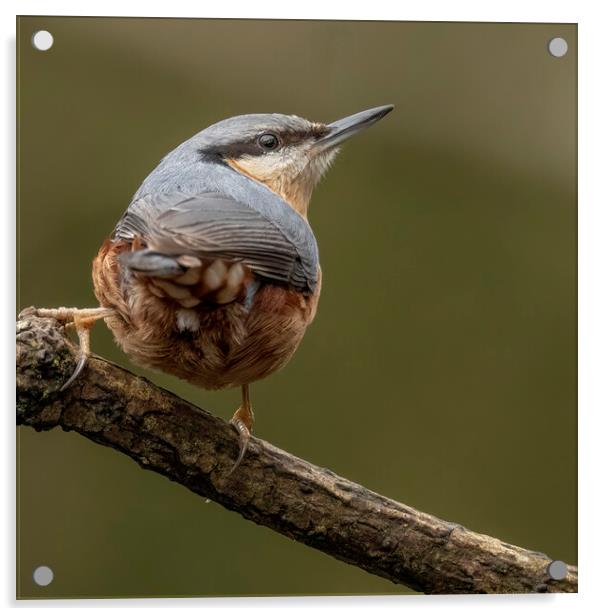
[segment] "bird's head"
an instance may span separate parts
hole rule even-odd
[[[201,154],[208,157],[216,157],[237,171],[265,185],[278,194],[299,213],[305,218],[313,189],[334,159],[342,142],[382,118],[394,108],[391,104],[360,112],[328,124],[313,122],[293,115],[273,114],[256,114],[237,116],[218,122],[201,132],[198,147]]]

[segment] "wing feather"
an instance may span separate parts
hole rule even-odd
[[[288,284],[300,290],[313,290],[313,264],[302,264],[299,249],[289,237],[272,221],[252,207],[220,193],[205,193],[191,196],[179,193],[159,193],[144,196],[132,203],[116,228],[115,234],[117,238],[130,239],[137,235],[145,239],[152,250],[168,254],[195,254],[201,258],[233,260],[240,260],[259,276],[270,280]]]

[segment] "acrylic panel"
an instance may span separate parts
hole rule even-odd
[[[205,20],[204,19],[18,17],[18,309],[99,306],[92,285],[92,262],[144,179],[165,155],[197,132],[223,119],[260,112],[297,115],[332,130],[333,121],[389,103],[396,107],[364,132],[349,139],[317,186],[307,215],[319,248],[323,287],[314,320],[291,360],[282,370],[251,384],[255,436],[314,465],[316,477],[331,486],[320,491],[291,473],[261,472],[251,483],[263,446],[255,440],[229,483],[220,483],[236,453],[228,440],[213,463],[198,433],[185,454],[172,448],[187,426],[172,422],[160,440],[140,454],[154,427],[141,419],[126,440],[118,415],[127,412],[84,386],[93,366],[85,367],[75,387],[62,392],[43,383],[32,394],[19,389],[18,409],[23,424],[34,423],[38,429],[58,424],[57,413],[71,414],[70,430],[34,430],[30,424],[17,426],[18,478],[17,596],[21,598],[402,594],[411,592],[478,592],[475,555],[462,562],[458,544],[471,530],[546,556],[548,562],[577,564],[576,216],[577,26],[572,24]],[[152,382],[227,422],[240,404],[239,387],[210,392],[173,375],[140,367],[115,342],[104,322],[92,328],[92,352]],[[540,556],[528,587],[503,584],[517,573],[505,560],[487,566],[500,584],[489,592],[551,592],[576,587],[576,570],[556,576]],[[424,543],[410,545],[417,527],[412,509],[400,509],[388,522],[384,504],[381,521],[365,501],[374,497],[339,481],[324,468],[401,504],[459,526],[440,527]],[[225,165],[244,182],[266,184],[270,144],[252,139],[214,164]],[[322,512],[311,505],[331,489],[344,501],[344,513]],[[172,481],[153,469],[171,450]],[[85,439],[74,427],[86,425],[85,414],[97,408],[96,423],[90,419]],[[187,480],[212,486],[204,496],[185,487]],[[286,505],[272,481],[290,485]],[[52,45],[32,38],[40,30],[52,33]],[[51,368],[61,369],[59,358],[36,356]],[[235,444],[234,429],[215,424]],[[280,175],[266,189],[276,194]],[[252,499],[263,493],[262,510]]]

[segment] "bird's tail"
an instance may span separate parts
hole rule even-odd
[[[180,257],[172,255],[168,255],[149,249],[143,249],[130,252],[124,252],[119,257],[121,264],[130,270],[144,276],[162,278],[173,278],[184,274],[192,266],[200,266],[201,262],[198,258],[194,264],[190,262],[191,257]],[[185,263],[188,258],[188,264]]]
[[[217,259],[210,260],[206,259],[202,260],[197,256],[188,254],[178,255],[171,255],[149,249],[141,249],[122,253],[119,257],[121,264],[138,278],[142,277],[153,294],[159,297],[169,297],[179,301],[184,307],[193,307],[202,302],[208,302],[216,304],[224,304],[251,297],[256,287],[252,285],[253,277],[250,270],[240,262]]]

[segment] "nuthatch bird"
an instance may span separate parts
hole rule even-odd
[[[40,316],[51,316],[74,325],[80,340],[80,354],[76,369],[64,387],[70,385],[83,368],[90,352],[89,329],[97,319],[105,319],[120,347],[138,364],[175,375],[207,390],[242,386],[242,402],[231,421],[239,436],[240,449],[233,471],[243,459],[254,424],[248,385],[283,367],[291,359],[316,312],[321,288],[321,273],[316,240],[306,217],[312,190],[334,159],[340,143],[379,120],[394,108],[391,104],[364,111],[326,125],[294,116],[278,114],[252,114],[225,119],[203,130],[169,153],[143,182],[109,238],[103,244],[93,263],[93,281],[99,309],[39,309]]]

